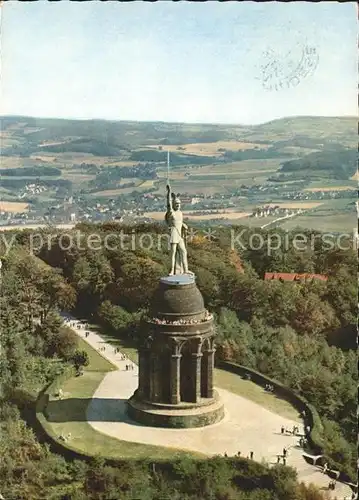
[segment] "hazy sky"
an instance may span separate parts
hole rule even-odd
[[[90,1],[81,3],[64,1],[58,2],[6,2],[2,8],[2,51],[1,114],[17,114],[47,117],[100,118],[120,120],[151,120],[192,122],[259,123],[285,116],[302,115],[357,115],[357,12],[355,3],[296,3],[212,2],[200,3],[160,1],[155,3],[133,2],[126,3]],[[295,87],[287,88],[286,76],[297,69],[305,46],[314,47],[318,56],[317,67]],[[275,60],[283,88],[277,91],[264,89],[261,66]]]

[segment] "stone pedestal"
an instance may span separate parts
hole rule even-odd
[[[169,427],[198,427],[215,423],[223,418],[224,408],[213,386],[214,352],[214,336],[212,316],[204,308],[203,298],[198,289],[193,276],[181,275],[161,279],[151,307],[151,319],[147,322],[139,351],[139,387],[128,402],[128,412],[131,417],[147,425]]]

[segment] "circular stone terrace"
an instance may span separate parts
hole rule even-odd
[[[330,480],[319,468],[307,463],[303,456],[303,450],[299,448],[298,443],[300,437],[280,432],[283,425],[287,430],[299,426],[299,436],[304,434],[303,423],[283,417],[238,394],[216,387],[225,407],[225,416],[223,420],[215,424],[200,428],[181,429],[159,428],[144,426],[130,419],[127,414],[127,401],[138,387],[138,369],[136,365],[133,370],[126,370],[127,361],[121,359],[121,353],[115,353],[113,347],[105,342],[97,333],[93,332],[85,339],[84,329],[73,329],[93,347],[98,350],[99,346],[107,346],[105,356],[119,368],[115,371],[108,372],[93,395],[86,412],[87,421],[97,431],[122,441],[160,446],[202,453],[209,456],[222,455],[234,456],[240,451],[242,457],[249,457],[253,451],[253,459],[257,461],[265,460],[269,464],[277,464],[277,457],[282,454],[284,448],[288,449],[287,465],[296,468],[298,473],[298,480],[308,484],[312,483],[326,491]],[[352,494],[350,488],[346,484],[338,483],[332,498],[344,499]]]

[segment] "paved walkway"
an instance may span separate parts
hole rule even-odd
[[[126,402],[138,386],[138,367],[127,359],[123,359],[123,353],[115,353],[115,348],[103,340],[100,335],[83,326],[79,321],[73,320],[72,329],[119,369],[107,374],[97,389],[87,409],[87,420],[92,427],[100,432],[125,441],[170,447],[201,452],[210,456],[227,453],[229,457],[240,451],[242,457],[248,457],[253,450],[255,461],[265,460],[271,464],[277,463],[277,456],[282,454],[284,447],[288,449],[287,465],[295,467],[298,472],[298,479],[308,484],[312,483],[326,491],[330,480],[328,476],[322,473],[320,468],[307,463],[303,457],[303,452],[298,445],[299,437],[288,434],[282,435],[280,431],[282,425],[289,430],[298,423],[282,417],[245,398],[222,389],[216,388],[224,403],[226,412],[225,417],[221,422],[207,427],[196,429],[165,429],[143,426],[131,420],[126,413]],[[336,490],[332,494],[332,498],[351,499],[351,490],[347,485],[337,482]],[[132,370],[125,370],[128,364],[134,365]],[[299,425],[300,434],[304,433],[303,425]],[[118,404],[113,405],[113,400],[117,400]],[[90,332],[86,338],[86,331]]]

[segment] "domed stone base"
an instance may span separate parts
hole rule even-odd
[[[127,402],[127,411],[129,416],[133,419],[145,425],[154,427],[175,428],[196,428],[211,425],[220,421],[224,416],[224,407],[216,390],[212,399],[201,399],[201,401],[195,404],[191,403],[182,403],[174,405],[153,403],[141,400],[138,396],[138,390],[133,395]]]

